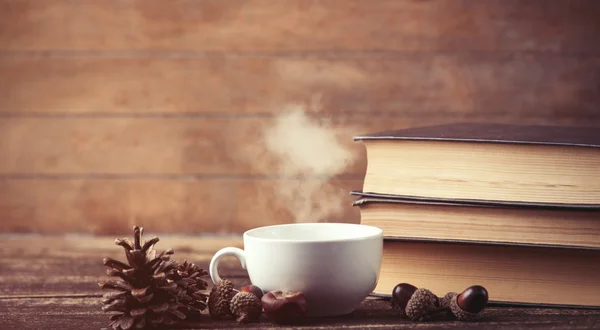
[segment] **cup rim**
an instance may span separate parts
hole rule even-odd
[[[244,240],[248,239],[283,243],[306,244],[326,243],[337,242],[347,242],[368,240],[374,238],[383,237],[383,231],[381,228],[373,226],[361,224],[334,222],[305,222],[301,223],[294,223],[271,225],[258,227],[250,229],[244,232],[243,236]],[[344,227],[355,227],[368,228],[374,232],[356,237],[344,238],[318,239],[305,239],[283,238],[270,238],[253,236],[252,234],[261,230],[272,228],[309,226],[309,225],[313,226],[330,225]]]

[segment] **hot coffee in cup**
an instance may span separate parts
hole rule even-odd
[[[372,292],[378,281],[382,258],[383,240],[382,230],[376,227],[355,224],[337,223],[300,223],[260,227],[247,231],[243,234],[244,250],[230,246],[219,250],[212,258],[209,269],[211,278],[215,283],[221,280],[217,270],[219,262],[224,256],[234,256],[239,259],[243,268],[247,269],[251,282],[266,292],[276,290],[303,292],[307,300],[308,316],[333,316],[349,314],[356,309],[368,294]]]

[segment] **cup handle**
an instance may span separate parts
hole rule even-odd
[[[218,273],[218,265],[220,261],[223,257],[229,256],[233,256],[239,259],[241,265],[243,269],[246,269],[246,261],[245,254],[244,250],[234,247],[225,247],[216,252],[214,256],[212,257],[209,268],[210,277],[214,284],[222,280]]]

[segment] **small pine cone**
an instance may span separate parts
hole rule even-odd
[[[458,294],[451,299],[450,304],[450,309],[452,313],[456,318],[457,319],[461,321],[472,321],[476,320],[479,314],[474,314],[466,311],[460,308],[458,304]]]
[[[226,318],[232,316],[230,305],[231,300],[235,294],[233,283],[226,279],[224,279],[214,285],[209,295],[208,301],[209,313],[213,319],[217,319]]]
[[[236,321],[240,324],[252,322],[258,320],[262,312],[262,307],[261,302],[256,295],[248,292],[238,292],[232,299],[230,303],[230,309],[233,314],[236,318]]]
[[[201,278],[209,274],[205,270],[194,264],[187,261],[185,261],[178,266],[172,277],[173,281],[179,286],[179,301],[185,304],[188,310],[188,319],[200,317],[200,312],[207,308],[207,295],[203,292],[207,287],[207,283]]]
[[[408,302],[405,311],[406,315],[412,320],[419,321],[427,319],[428,315],[437,310],[436,301],[438,300],[437,296],[427,289],[423,288],[418,288],[414,293]]]

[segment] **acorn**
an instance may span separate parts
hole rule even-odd
[[[455,320],[456,318],[452,312],[451,309],[451,305],[452,299],[453,299],[459,294],[455,292],[448,292],[444,297],[440,298],[440,308],[444,310],[445,312],[445,318],[449,320]]]
[[[407,283],[398,283],[394,288],[392,292],[392,296],[391,303],[392,308],[400,311],[401,316],[405,316],[405,309],[407,304],[409,300],[417,289],[414,285]]]
[[[427,319],[438,311],[439,311],[439,300],[437,296],[427,289],[423,288],[418,288],[413,294],[407,302],[405,310],[406,316],[412,320],[419,321]]]
[[[258,286],[252,285],[246,285],[240,289],[240,292],[248,292],[254,294],[259,300],[262,299],[262,298],[264,294],[262,290]]]
[[[233,283],[227,279],[223,279],[217,283],[213,286],[209,295],[208,301],[209,313],[213,319],[219,319],[231,317],[232,313],[230,307],[230,303],[235,294]]]
[[[265,293],[262,298],[261,302],[265,315],[273,322],[277,324],[293,324],[300,323],[305,318],[307,311],[307,304],[305,296],[302,292],[292,292],[278,290]]]
[[[255,294],[248,292],[239,292],[231,299],[230,306],[231,313],[236,317],[236,321],[241,324],[257,321],[262,313],[262,309],[261,302]]]
[[[456,295],[451,299],[450,306],[451,311],[458,320],[467,321],[475,320],[479,314],[484,308],[488,301],[488,292],[483,286],[477,285],[466,288],[461,294]]]

